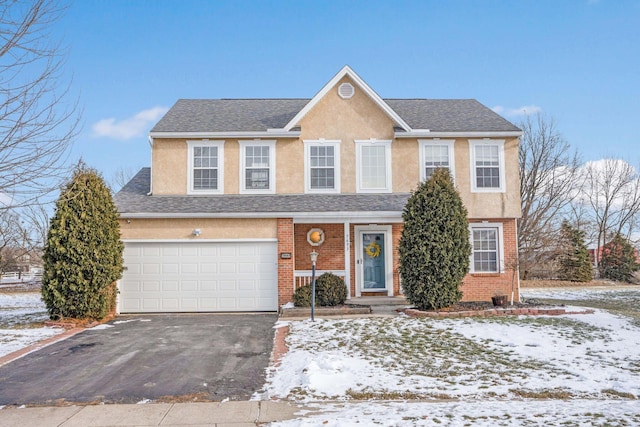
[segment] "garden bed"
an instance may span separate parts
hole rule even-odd
[[[366,315],[371,314],[372,310],[370,306],[366,305],[350,304],[341,305],[332,307],[315,307],[314,315],[327,316],[356,315]],[[309,317],[311,312],[311,307],[288,307],[286,308],[281,308],[279,315],[284,318],[297,317]]]

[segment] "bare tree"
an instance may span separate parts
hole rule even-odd
[[[0,5],[0,210],[33,203],[41,196],[59,188],[61,177],[68,175],[67,162],[72,142],[78,131],[80,115],[77,102],[66,102],[69,93],[70,81],[65,82],[62,70],[64,64],[65,52],[50,33],[51,26],[59,20],[66,7],[53,0],[3,0]]]
[[[15,271],[16,266],[27,257],[31,263],[39,263],[41,258],[48,231],[49,221],[49,213],[45,204],[35,204],[18,209],[0,210],[0,272]]]
[[[117,192],[123,187],[136,175],[137,171],[133,167],[129,166],[120,166],[115,172],[110,182],[110,186],[113,192]]]
[[[599,161],[589,162],[582,168],[580,179],[585,183],[575,204],[579,205],[576,209],[583,209],[594,226],[591,236],[596,246],[595,262],[597,266],[599,259],[598,249],[606,245],[608,238],[617,234],[630,238],[637,226],[638,217],[640,212],[640,177],[636,168],[624,160],[616,159],[604,159]]]
[[[558,130],[553,119],[539,114],[525,120],[519,124],[523,131],[520,144],[519,162],[520,187],[522,216],[518,223],[518,240],[521,275],[524,279],[534,266],[543,263],[551,243],[555,241],[562,219],[560,214],[567,206],[575,194],[577,185],[576,174],[580,162],[577,152],[573,150]]]

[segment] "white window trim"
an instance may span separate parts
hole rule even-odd
[[[391,167],[392,163],[391,154],[391,148],[392,140],[385,140],[369,139],[367,140],[355,140],[356,148],[356,189],[357,193],[392,193],[392,171]],[[385,147],[385,188],[363,188],[361,183],[362,148],[364,146],[372,146],[375,145],[381,145]]]
[[[210,140],[197,140],[195,141],[187,141],[188,149],[188,173],[187,194],[191,195],[212,194],[224,194],[224,140],[208,141]],[[193,189],[194,168],[193,157],[193,152],[195,147],[218,147],[218,188],[215,190],[197,190]]]
[[[506,191],[505,174],[504,145],[506,140],[500,140],[490,139],[475,140],[469,139],[470,155],[470,165],[471,187],[471,192],[497,193]],[[478,188],[476,178],[476,146],[498,146],[499,171],[500,175],[499,178],[499,187],[495,188]]]
[[[340,184],[341,180],[340,167],[340,140],[331,140],[320,139],[316,140],[303,140],[304,148],[304,175],[305,193],[340,193]],[[334,189],[311,189],[310,158],[310,146],[334,146]]]
[[[481,223],[473,223],[469,224],[470,235],[469,237],[472,248],[470,260],[470,274],[488,274],[505,273],[504,250],[503,223],[499,223],[479,222]],[[498,255],[497,259],[498,263],[498,271],[491,272],[483,271],[475,272],[473,244],[473,233],[474,229],[497,229],[497,233],[498,245],[497,244]]]
[[[425,181],[427,179],[426,175],[425,166],[425,146],[448,146],[448,152],[449,168],[451,176],[455,183],[455,167],[454,144],[455,140],[451,139],[443,140],[437,138],[435,139],[418,139],[419,145],[420,167],[420,177],[421,181]]]
[[[276,173],[276,140],[257,140],[247,140],[239,141],[240,151],[240,163],[239,180],[240,186],[239,190],[240,194],[275,194],[276,186],[276,181],[275,177]],[[250,146],[269,146],[269,189],[246,189],[246,176],[245,172],[246,164],[246,148]]]

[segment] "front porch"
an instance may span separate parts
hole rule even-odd
[[[325,273],[332,273],[342,278],[347,288],[347,297],[350,301],[363,296],[385,296],[392,297],[401,294],[398,273],[398,265],[397,244],[401,234],[402,225],[398,223],[379,224],[310,222],[297,223],[290,219],[285,226],[285,220],[280,220],[278,237],[279,245],[279,295],[280,305],[290,301],[295,290],[311,282],[312,274],[311,252],[316,252],[318,256],[316,263],[316,278]],[[309,237],[313,234],[319,240],[315,242]]]
[[[362,297],[352,298],[346,302],[345,306],[337,307],[315,307],[315,315],[318,317],[359,317],[365,316],[370,317],[394,317],[398,315],[398,310],[411,306],[403,296],[391,297],[382,295],[373,297]],[[280,314],[281,317],[302,319],[310,317],[310,308],[298,308],[281,309]]]

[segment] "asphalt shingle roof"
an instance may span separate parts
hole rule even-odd
[[[238,131],[261,131],[283,128],[311,99],[180,99],[153,128],[150,132],[215,132]],[[520,129],[487,107],[473,99],[385,99],[384,101],[406,122],[414,129],[428,129],[434,132],[519,131]]]
[[[133,213],[156,214],[209,214],[213,215],[226,214],[250,214],[261,213],[266,215],[279,213],[346,212],[394,212],[401,213],[409,197],[409,193],[377,194],[300,194],[268,195],[225,195],[203,196],[182,195],[170,196],[148,196],[150,189],[150,168],[143,168],[132,180],[115,195],[114,200],[119,212],[124,215]]]

